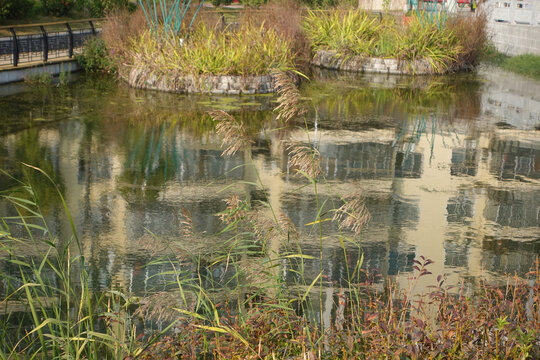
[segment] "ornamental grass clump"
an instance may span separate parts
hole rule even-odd
[[[439,73],[445,72],[450,68],[452,63],[456,62],[462,52],[462,48],[457,38],[454,34],[452,30],[446,27],[440,28],[434,23],[426,24],[415,18],[409,25],[403,35],[396,31],[396,36],[397,40],[395,49],[392,49],[390,56],[412,63],[414,60],[425,59],[429,61],[435,72]]]
[[[458,68],[468,68],[475,65],[480,51],[483,47],[486,40],[485,18],[482,14],[465,18],[455,18],[449,19],[445,26],[415,16],[405,24],[390,16],[378,17],[362,12],[353,10],[345,12],[337,11],[321,12],[312,11],[304,18],[303,27],[307,37],[311,42],[311,49],[316,52],[322,50],[331,51],[343,57],[358,56],[372,57],[393,58],[404,61],[412,66],[416,60],[427,60],[430,64],[434,73],[442,73],[454,70]]]
[[[242,25],[236,30],[223,30],[218,27],[212,27],[200,22],[185,40],[172,35],[159,38],[155,37],[148,31],[132,40],[131,45],[132,65],[157,75],[168,73],[200,75],[264,75],[269,74],[276,69],[283,70],[292,68],[294,64],[290,43],[279,35],[272,29],[268,29],[248,23]]]
[[[364,54],[371,55],[375,50],[375,45],[378,39],[382,26],[379,18],[371,16],[364,12],[354,11],[352,10],[345,13],[338,11],[323,12],[319,11],[309,11],[304,20],[304,29],[311,43],[314,50],[333,50],[345,54]]]

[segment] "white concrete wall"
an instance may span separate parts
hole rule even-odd
[[[489,35],[497,50],[508,55],[514,56],[524,54],[531,54],[540,55],[540,26],[523,25],[499,22],[495,22],[490,20],[487,26]]]
[[[407,7],[408,1],[406,0],[390,0],[388,4],[388,9],[384,9],[384,0],[358,0],[358,7],[359,9],[375,11],[382,11],[386,10],[391,11],[407,11]]]
[[[69,73],[79,71],[80,67],[75,60],[60,61],[62,62],[50,63],[29,67],[23,66],[0,71],[0,85],[16,82],[24,81],[25,77],[40,74],[46,72],[50,73],[52,76],[56,76],[63,72],[67,72]]]
[[[483,6],[488,15],[488,21],[487,25],[489,35],[493,43],[499,51],[512,56],[524,54],[531,54],[540,55],[540,1],[536,0],[488,0]]]

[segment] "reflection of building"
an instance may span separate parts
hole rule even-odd
[[[498,118],[502,125],[518,128],[532,128],[540,126],[540,85],[538,81],[515,75],[498,69],[495,71],[489,70],[489,76],[486,76],[488,81],[481,95],[482,110],[482,114],[491,118]],[[540,25],[536,28],[540,31]]]
[[[464,139],[464,148],[456,148],[452,150],[451,169],[451,175],[454,176],[466,175],[471,176],[475,176],[477,173],[478,156],[478,152],[476,148],[476,141],[467,139]]]
[[[319,130],[307,133],[300,131],[291,133],[292,140],[314,142],[321,154],[321,165],[325,180],[317,188],[319,204],[324,204],[323,218],[333,218],[332,210],[342,205],[341,195],[362,190],[373,220],[359,238],[360,250],[347,242],[349,272],[359,254],[364,253],[364,268],[378,269],[383,276],[394,276],[405,285],[415,257],[423,255],[435,261],[430,270],[435,274],[450,272],[452,281],[462,274],[476,276],[485,269],[496,275],[511,270],[523,274],[538,251],[538,233],[540,208],[540,142],[521,133],[511,130],[497,130],[495,134],[470,130],[466,124],[447,124],[434,118],[403,124],[401,130],[370,129],[365,131]],[[261,137],[252,148],[231,157],[221,157],[219,138],[210,135],[202,140],[185,134],[180,127],[143,124],[129,127],[122,136],[96,136],[84,122],[72,122],[58,130],[44,129],[40,131],[40,143],[62,182],[66,199],[83,243],[83,255],[92,262],[92,282],[97,287],[117,286],[132,291],[145,291],[168,280],[157,275],[167,265],[143,266],[157,248],[162,255],[181,248],[205,254],[222,245],[224,238],[201,237],[196,241],[187,240],[180,228],[183,207],[191,212],[195,229],[212,235],[224,227],[214,214],[224,209],[223,199],[236,192],[255,207],[266,201],[276,210],[285,212],[300,231],[300,245],[305,253],[318,258],[321,241],[314,226],[305,226],[317,218],[317,200],[312,187],[299,177],[294,177],[283,143],[277,136]],[[324,271],[328,280],[340,285],[347,270],[336,224],[326,220],[322,225],[326,237],[323,239]],[[59,207],[48,213],[52,231],[65,241],[71,237],[70,226]],[[319,260],[307,259],[305,276],[308,283],[317,276],[321,267]],[[278,254],[287,246],[283,239],[270,239],[269,253]],[[14,157],[23,146],[10,138],[5,157]],[[209,278],[227,278],[230,268],[216,268]],[[427,278],[421,286],[433,284],[433,278]],[[294,272],[285,270],[285,277],[294,276]],[[264,186],[256,186],[259,175]],[[186,264],[186,272],[196,272]],[[162,243],[176,243],[168,248]]]

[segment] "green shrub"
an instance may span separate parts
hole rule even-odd
[[[214,6],[227,5],[231,4],[232,2],[232,0],[211,0],[211,2]]]
[[[415,16],[408,25],[402,25],[389,16],[381,19],[359,11],[349,11],[344,13],[339,11],[326,12],[310,11],[304,21],[303,27],[310,41],[313,50],[331,50],[345,56],[354,55],[397,58],[411,63],[416,60],[427,59],[431,64],[435,72],[446,72],[451,65],[462,59],[464,44],[455,34],[453,29],[449,26],[440,28],[435,24],[429,24]],[[475,56],[471,55],[462,61],[475,61]]]
[[[0,20],[7,19],[17,19],[29,16],[33,13],[33,9],[34,3],[32,0],[0,0]]]
[[[309,7],[314,8],[323,8],[334,7],[340,3],[342,3],[338,0],[301,0],[301,3],[303,3]]]
[[[129,5],[129,0],[86,0],[87,4],[86,3],[86,8],[88,9],[92,16],[101,17],[107,13],[115,9],[120,8],[127,8]]]
[[[43,5],[45,10],[47,14],[55,16],[63,16],[70,12],[72,8],[73,8],[75,4],[75,0],[42,0]]]
[[[267,0],[241,0],[242,5],[254,7],[258,7],[267,3]]]
[[[115,67],[112,61],[108,50],[105,43],[101,38],[94,37],[85,42],[83,49],[83,53],[76,57],[78,64],[87,72],[116,72]]]

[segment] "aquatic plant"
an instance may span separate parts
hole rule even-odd
[[[42,71],[44,72],[38,72],[28,75],[24,78],[24,82],[29,85],[50,85],[52,82],[53,77],[51,73],[46,71]]]
[[[69,211],[65,215],[71,227],[72,242],[60,243],[45,226],[37,197],[30,186],[20,183],[21,193],[11,190],[2,194],[18,211],[18,216],[2,218],[0,235],[3,258],[16,271],[0,273],[8,286],[1,304],[5,310],[14,305],[23,307],[23,322],[6,312],[0,319],[0,356],[50,358],[156,358],[279,359],[392,358],[396,355],[408,359],[432,358],[449,359],[477,358],[535,359],[540,355],[540,264],[538,260],[526,278],[509,277],[506,284],[490,284],[482,280],[474,287],[447,285],[445,275],[438,276],[427,294],[417,296],[418,282],[434,276],[430,271],[432,261],[421,256],[413,261],[411,275],[402,289],[391,278],[380,282],[379,274],[364,264],[359,233],[370,217],[359,189],[343,196],[323,197],[320,191],[323,187],[334,189],[316,169],[320,168],[317,145],[309,140],[289,146],[285,151],[292,164],[290,172],[298,174],[296,191],[307,189],[314,194],[313,218],[299,230],[280,208],[273,207],[265,184],[258,174],[246,123],[235,115],[218,112],[212,114],[219,127],[227,157],[242,152],[246,160],[242,167],[252,172],[252,181],[241,181],[247,190],[225,197],[219,217],[224,225],[217,234],[203,234],[219,239],[219,247],[192,253],[175,241],[163,242],[169,255],[153,260],[148,266],[159,264],[167,267],[157,275],[167,279],[165,287],[145,298],[136,299],[116,291],[95,295],[88,280],[88,265],[84,260]],[[343,273],[339,283],[330,279],[322,261],[326,256],[323,242],[336,241],[343,254]],[[183,211],[182,234],[186,239],[201,242],[203,238],[197,230],[188,211]],[[20,246],[32,240],[31,246],[43,246],[45,256],[20,255]],[[293,103],[294,87],[282,76],[283,92],[281,102]],[[319,240],[318,248],[309,252],[301,245],[306,236]],[[146,327],[146,334],[139,338],[134,322],[139,319]],[[287,124],[302,123],[302,112],[295,111]],[[332,309],[332,318],[323,317],[323,299]],[[153,332],[152,320],[160,322],[162,329]],[[328,224],[339,230],[326,232]],[[304,104],[297,98],[297,108]]]
[[[340,11],[313,11],[309,10],[303,21],[303,27],[309,39],[314,50],[329,49],[337,51],[343,54],[363,54],[370,55],[374,53],[377,40],[382,27],[378,17],[373,16],[361,11],[355,11],[351,10],[344,13]]]

